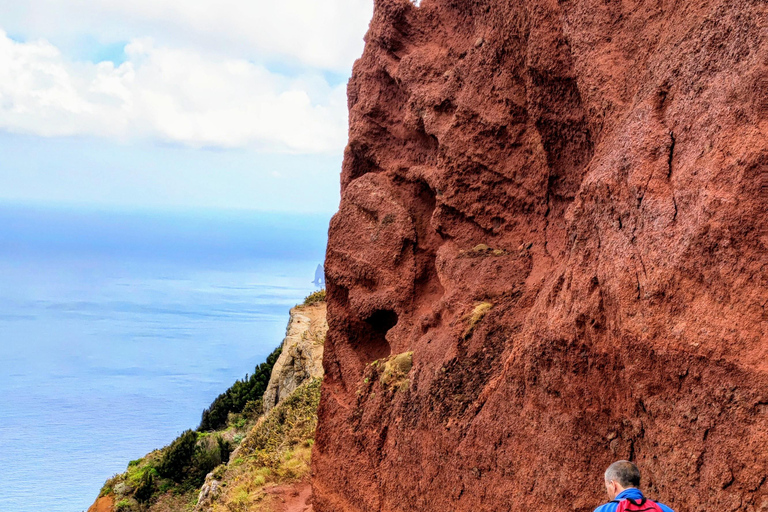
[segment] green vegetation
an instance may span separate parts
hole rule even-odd
[[[306,306],[326,301],[326,293],[325,289],[321,289],[312,293],[305,298],[303,304]]]
[[[173,496],[194,498],[209,472],[225,467],[232,449],[232,445],[219,434],[209,435],[200,434],[188,429],[169,445],[153,452],[141,459],[131,461],[125,473],[113,477],[105,483],[99,496],[113,494],[118,501],[114,510],[124,512],[133,512],[146,509],[147,505],[154,503],[162,496],[170,492]]]
[[[257,425],[247,438],[243,441],[240,453],[244,456],[250,455],[260,457],[266,454],[276,454],[285,449],[291,448],[309,439],[313,439],[315,429],[317,422],[316,412],[319,401],[321,379],[314,379],[299,387],[268,414],[261,423]]]
[[[157,472],[161,477],[169,479],[185,488],[197,488],[201,486],[207,474],[220,464],[228,462],[232,448],[229,442],[224,440],[220,435],[214,436],[202,436],[191,430],[187,430],[163,450],[163,454],[157,467]]]
[[[399,354],[393,355],[384,362],[380,377],[380,381],[384,386],[388,386],[396,390],[405,391],[408,389],[410,382],[408,378],[408,374],[412,368],[413,362],[413,352],[407,352]]]
[[[154,493],[154,487],[156,471],[153,468],[143,473],[139,484],[134,493],[134,498],[140,503],[147,503],[152,497]]]
[[[203,411],[199,431],[212,431],[223,428],[227,425],[230,413],[240,413],[244,411],[250,402],[256,402],[261,400],[269,381],[273,367],[281,352],[282,347],[278,347],[268,356],[266,361],[255,368],[254,374],[236,382],[228,389],[217,397],[209,407]]]
[[[242,442],[238,458],[226,467],[217,468],[217,479],[223,482],[223,493],[213,505],[213,512],[224,512],[252,510],[270,510],[270,500],[274,498],[265,490],[269,486],[297,481],[309,475],[311,454],[317,422],[316,412],[320,396],[321,379],[314,379],[298,388],[260,421]]]
[[[131,510],[132,509],[132,505],[130,501],[126,499],[125,499],[118,501],[115,505],[115,512],[126,512]]]
[[[169,445],[129,464],[125,473],[112,477],[103,487],[100,496],[110,494],[116,496],[115,512],[137,512],[149,510],[188,510],[187,503],[193,505],[207,474],[212,472],[214,479],[228,483],[223,486],[225,494],[214,506],[215,511],[250,510],[255,503],[270,499],[264,487],[272,484],[293,482],[309,475],[311,454],[317,421],[316,412],[320,395],[320,379],[315,379],[301,386],[266,415],[243,439],[239,458],[227,464],[233,446],[223,438],[224,432],[203,433],[187,430]]]
[[[115,512],[135,512],[161,507],[157,510],[177,510],[168,504],[194,503],[207,474],[215,470],[219,475],[224,472],[235,445],[245,438],[245,433],[262,413],[262,396],[266,388],[274,365],[281,351],[279,347],[271,353],[266,362],[259,365],[253,375],[238,381],[216,399],[204,413],[201,428],[209,432],[187,430],[166,447],[152,452],[143,458],[130,461],[125,472],[114,476],[107,481],[101,489],[100,496],[112,495],[116,498]]]
[[[196,450],[197,440],[197,433],[191,430],[188,430],[184,432],[165,449],[162,457],[158,466],[158,473],[162,476],[170,479],[178,483],[182,482],[186,473],[191,465]]]
[[[467,328],[464,333],[464,338],[468,338],[472,333],[477,325],[484,317],[493,307],[493,304],[489,302],[482,302],[475,305],[472,311],[467,317],[468,323]]]
[[[311,453],[317,421],[316,411],[319,401],[321,379],[315,379],[302,385],[267,414],[263,412],[263,397],[273,368],[282,350],[279,346],[269,356],[265,362],[256,367],[254,374],[236,382],[222,394],[205,410],[198,430],[186,430],[168,445],[139,459],[130,461],[124,473],[113,476],[103,486],[100,496],[112,496],[115,501],[114,512],[143,512],[192,511],[197,503],[197,498],[208,474],[219,481],[222,494],[206,498],[215,512],[245,511],[264,504],[268,509],[274,498],[267,488],[274,484],[290,483],[309,476]],[[322,290],[307,297],[305,304],[315,304],[324,300],[326,293]],[[236,460],[228,461],[236,445],[241,446]]]

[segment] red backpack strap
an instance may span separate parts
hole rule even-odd
[[[663,512],[659,506],[654,502],[645,498],[638,501],[636,501],[630,498],[621,499],[617,508],[617,512]]]
[[[663,512],[663,511],[659,505],[655,502],[651,500],[647,500],[647,506],[652,507],[648,509],[653,511],[656,512]]]

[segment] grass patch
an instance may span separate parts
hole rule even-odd
[[[473,309],[467,318],[468,322],[468,326],[464,333],[464,338],[469,337],[479,323],[493,307],[493,304],[489,302],[482,302],[475,305]]]
[[[320,395],[320,379],[314,379],[298,388],[258,422],[242,442],[237,458],[228,465],[222,481],[223,492],[212,505],[213,512],[244,512],[254,510],[270,510],[272,496],[264,490],[272,486],[302,480],[310,474],[311,455],[317,421],[316,412]]]
[[[385,386],[393,388],[397,390],[404,391],[408,389],[409,383],[408,374],[413,366],[413,352],[407,352],[395,355],[388,358],[383,364],[379,381]]]
[[[326,293],[325,289],[321,289],[312,293],[305,298],[302,305],[307,306],[327,301],[326,300]]]
[[[470,249],[460,251],[459,256],[460,257],[472,258],[488,256],[503,256],[507,254],[507,252],[501,249],[494,249],[484,243],[480,243]]]
[[[249,455],[259,452],[282,455],[280,452],[296,445],[307,439],[312,438],[317,424],[316,410],[319,403],[321,379],[314,379],[295,390],[291,395],[270,411],[241,444],[240,455]]]

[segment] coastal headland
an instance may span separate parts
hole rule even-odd
[[[325,264],[326,298],[301,307],[323,309],[323,316],[301,322],[296,309],[278,360],[258,398],[237,412],[212,407],[215,429],[191,434],[137,462],[105,487],[92,512],[136,510],[375,512],[590,511],[605,500],[602,473],[616,459],[631,459],[641,468],[645,493],[680,512],[768,510],[768,3],[756,0],[630,1],[377,0],[363,52],[348,84],[349,134],[341,175],[341,204],[331,223]]]

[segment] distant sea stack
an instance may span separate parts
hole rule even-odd
[[[767,2],[751,0],[654,1],[494,0],[377,0],[363,56],[357,61],[349,84],[350,136],[343,163],[341,208],[331,223],[326,265],[329,323],[313,470],[314,507],[317,512],[562,510],[589,511],[604,501],[601,475],[611,461],[627,458],[641,466],[644,490],[680,511],[768,511],[768,11]]]

